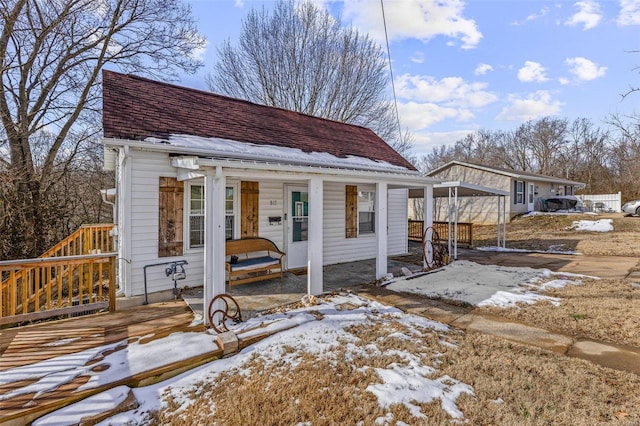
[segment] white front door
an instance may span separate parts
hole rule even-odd
[[[295,186],[287,186],[287,193],[286,228],[286,239],[287,243],[286,252],[286,264],[287,269],[301,268],[307,266],[308,250],[308,190],[306,186],[301,187]]]
[[[534,211],[535,207],[534,205],[535,199],[535,187],[533,183],[529,183],[528,186],[528,210],[529,212]]]

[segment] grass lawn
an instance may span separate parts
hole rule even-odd
[[[298,335],[285,334],[273,336],[267,345],[257,347],[232,368],[204,375],[188,388],[166,389],[163,408],[153,412],[149,422],[158,425],[184,425],[201,424],[224,425],[418,425],[445,424],[500,425],[640,425],[640,376],[599,366],[590,362],[483,334],[439,326],[426,326],[407,313],[386,314],[371,308],[363,321],[348,324],[338,321],[331,325],[317,312],[313,332],[298,330]],[[640,347],[640,283],[632,280],[586,279],[581,284],[548,290],[545,294],[561,298],[559,307],[545,302],[511,308],[478,308],[479,311],[569,334],[575,338],[586,338]],[[620,256],[640,256],[640,219],[613,214],[596,216],[576,215],[536,216],[516,219],[508,225],[507,247],[547,251],[551,247],[593,255]],[[595,220],[613,218],[614,231],[605,233],[581,232],[568,229],[575,220]],[[495,245],[495,227],[475,227],[476,246]],[[382,404],[380,394],[387,395],[383,400],[396,402]],[[402,373],[404,380],[393,380]]]

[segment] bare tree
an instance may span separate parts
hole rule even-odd
[[[238,45],[232,45],[228,39],[218,49],[218,61],[208,79],[209,88],[214,91],[266,105],[274,106],[334,120],[369,127],[401,153],[407,154],[412,144],[399,129],[393,104],[385,99],[389,81],[386,70],[386,63],[381,48],[367,36],[350,27],[342,27],[341,21],[311,2],[298,3],[293,0],[280,0],[271,13],[264,8],[260,11],[252,9],[243,22]]]
[[[635,199],[640,198],[640,188],[638,184],[640,181],[640,114],[635,114],[624,118],[617,115],[610,116],[608,121],[616,135],[617,143],[612,147],[609,157],[609,161],[616,177],[615,181],[618,188],[623,188],[623,197],[626,199]]]
[[[597,127],[589,120],[585,118],[578,118],[572,122],[567,131],[569,140],[563,162],[565,166],[564,175],[573,180],[586,183],[585,191],[589,193],[614,192],[613,184],[614,180],[613,171],[609,165],[609,155],[611,151],[610,137],[609,132]]]
[[[0,238],[10,235],[10,241],[3,241],[2,257],[20,257],[38,255],[50,242],[46,233],[57,221],[50,203],[56,204],[52,192],[67,176],[76,159],[83,154],[86,142],[99,133],[97,114],[100,109],[100,70],[109,63],[125,72],[141,73],[158,77],[173,77],[178,70],[193,72],[202,64],[192,54],[205,43],[196,30],[190,9],[179,0],[0,0],[0,158],[2,217],[0,221]]]

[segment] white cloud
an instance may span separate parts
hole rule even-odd
[[[575,76],[578,81],[590,81],[605,75],[607,67],[601,66],[583,57],[575,57],[573,58],[566,58],[565,63],[570,67],[569,72]]]
[[[640,25],[640,0],[620,0],[620,11],[617,20],[618,25],[623,26]]]
[[[417,39],[426,42],[438,36],[448,37],[455,40],[464,49],[475,48],[483,37],[475,21],[464,16],[464,2],[457,0],[385,0],[385,10],[386,24],[390,40]],[[368,0],[345,0],[342,16],[345,22],[350,22],[359,29],[379,41],[384,40],[384,31],[382,13],[379,2]]]
[[[415,52],[413,56],[410,57],[410,60],[415,63],[422,64],[424,61],[424,53],[422,52]]]
[[[565,25],[572,26],[583,25],[583,31],[597,27],[601,20],[603,15],[600,9],[600,5],[596,2],[591,0],[585,0],[574,3],[574,7],[578,8],[578,12],[565,21]]]
[[[523,25],[528,22],[536,20],[543,17],[547,15],[549,11],[549,7],[543,7],[539,12],[528,15],[523,21],[516,21],[511,23],[511,25],[516,26]]]
[[[441,145],[450,146],[454,144],[465,137],[470,133],[475,132],[473,128],[468,130],[461,130],[449,132],[418,132],[414,133],[414,153],[419,157],[430,153],[432,149],[441,146]]]
[[[513,94],[508,97],[509,105],[505,106],[495,119],[499,121],[516,121],[521,122],[549,115],[556,115],[560,113],[562,103],[552,99],[551,94],[547,91],[541,90],[529,94],[524,98],[518,95]]]
[[[491,65],[483,63],[479,63],[475,69],[474,71],[475,75],[484,75],[488,72],[493,70],[494,69]]]
[[[449,107],[480,108],[498,100],[497,96],[493,93],[486,90],[487,83],[477,82],[468,83],[459,77],[447,77],[437,80],[433,77],[404,74],[400,76],[396,79],[396,89],[399,96],[405,99],[421,102],[432,103],[439,103]]]
[[[546,76],[546,70],[540,63],[532,61],[525,61],[525,65],[519,69],[517,74],[518,78],[522,82],[544,82],[548,80]]]
[[[406,126],[414,131],[428,128],[429,126],[447,119],[467,120],[473,118],[473,114],[468,110],[442,106],[432,103],[418,103],[413,101],[406,103],[399,103],[398,108],[401,119],[402,127]]]
[[[244,1],[242,0],[235,0],[234,2],[234,6],[238,8],[243,8],[244,6]]]

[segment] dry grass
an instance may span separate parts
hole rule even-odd
[[[457,351],[449,353],[443,362],[443,372],[474,387],[476,398],[464,396],[458,400],[458,405],[472,425],[513,425],[517,424],[540,425],[563,425],[640,424],[640,376],[600,367],[585,361],[510,342],[491,336],[468,332]]]
[[[478,308],[479,311],[487,312],[548,329],[563,332],[573,336],[605,341],[613,343],[640,347],[640,288],[628,280],[587,280],[579,285],[571,285],[563,288],[548,290],[543,294],[561,298],[561,306],[554,306],[546,301],[531,305],[522,304],[516,309],[504,309],[493,307]]]
[[[296,362],[268,362],[257,353],[239,370],[228,371],[212,380],[203,380],[186,398],[193,401],[188,406],[170,393],[165,396],[169,408],[153,414],[152,424],[190,425],[195,424],[244,425],[263,424],[276,425],[309,424],[318,425],[355,424],[459,424],[442,409],[440,399],[419,406],[428,419],[415,418],[403,404],[381,409],[375,396],[366,390],[368,386],[381,381],[374,369],[404,362],[391,351],[400,350],[418,357],[422,364],[436,367],[435,377],[448,376],[473,387],[475,396],[463,395],[456,401],[468,424],[479,425],[509,424],[526,425],[635,425],[640,424],[640,376],[605,368],[592,363],[477,333],[463,333],[452,330],[447,333],[422,330],[419,336],[409,333],[403,325],[388,318],[384,320],[345,328],[354,339],[337,341],[328,354],[309,354],[294,346],[283,347],[283,354]],[[516,309],[482,308],[486,312],[574,336],[640,347],[640,288],[624,280],[585,280],[584,284],[549,290],[545,294],[562,298],[560,306],[543,303],[520,306]],[[541,250],[573,250],[589,255],[640,256],[640,219],[614,214],[594,216],[577,215],[538,216],[516,219],[507,226],[508,247]],[[608,233],[578,232],[567,229],[574,220],[596,220],[602,218],[613,218],[615,231]],[[474,227],[476,246],[495,245],[495,226]],[[361,351],[359,357],[345,349],[354,344],[362,348],[377,347],[379,351]],[[397,337],[409,334],[410,339]]]
[[[393,419],[410,424],[421,424],[425,420],[414,417],[404,405],[392,405],[388,410],[381,408],[375,395],[366,390],[367,386],[381,382],[374,368],[386,368],[392,364],[404,365],[408,362],[397,355],[398,350],[414,355],[427,365],[437,363],[442,354],[451,349],[448,336],[430,329],[420,329],[418,335],[408,332],[405,326],[390,318],[381,318],[380,322],[350,326],[344,328],[356,340],[338,341],[329,354],[313,355],[290,345],[282,348],[288,359],[275,362],[267,361],[257,353],[242,367],[242,371],[235,370],[223,373],[213,381],[202,381],[187,398],[195,402],[185,408],[170,394],[164,395],[168,408],[153,415],[152,425],[182,425],[205,424],[232,425],[286,425],[310,423],[315,425],[372,424],[391,413]],[[353,352],[346,349],[349,343],[370,353],[354,356]],[[440,418],[451,419],[445,412],[438,408]],[[401,338],[401,334],[410,338]]]
[[[348,342],[362,348],[377,346],[383,352],[355,357],[349,355],[346,342],[337,342],[328,354],[313,355],[291,346],[284,347],[282,351],[296,362],[269,362],[257,354],[238,370],[233,370],[198,384],[187,397],[194,402],[187,406],[182,405],[179,399],[167,394],[168,409],[153,414],[152,424],[173,425],[213,424],[222,425],[290,425],[294,424],[337,425],[410,424],[459,424],[442,409],[440,400],[419,404],[427,419],[414,418],[405,405],[395,405],[385,409],[380,407],[375,396],[366,390],[367,386],[381,381],[373,369],[405,361],[389,352],[400,349],[417,357],[426,365],[437,367],[434,377],[447,376],[473,386],[475,396],[463,395],[456,400],[468,424],[479,425],[509,424],[544,425],[583,425],[610,424],[623,425],[640,423],[640,376],[604,368],[588,362],[513,343],[499,338],[474,333],[422,331],[419,336],[408,332],[410,338],[400,338],[400,334],[407,333],[403,325],[393,321],[381,321],[376,323],[346,327],[353,338]],[[387,422],[376,424],[383,417]]]
[[[575,251],[588,255],[627,256],[640,256],[640,245],[636,242],[640,240],[640,217],[629,217],[614,213],[615,214],[583,215],[539,215],[528,217],[519,217],[512,220],[507,226],[507,247],[545,251],[552,247],[565,251]],[[568,229],[575,220],[597,220],[606,218],[613,219],[614,231],[605,233],[593,232],[579,232]],[[495,225],[474,226],[474,246],[494,246],[496,242],[496,229]]]

